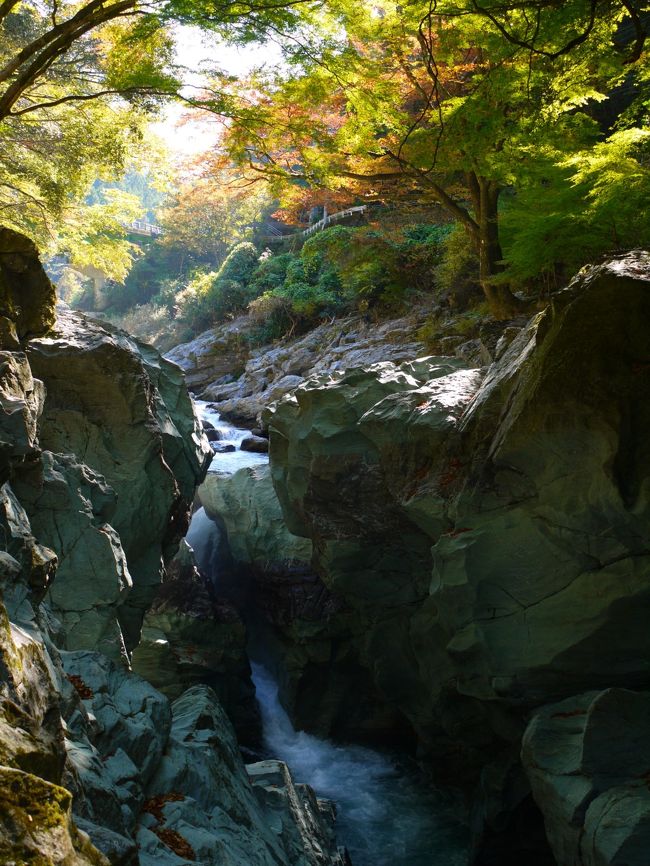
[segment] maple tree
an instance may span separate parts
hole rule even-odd
[[[99,242],[101,209],[85,210],[84,197],[94,178],[118,179],[141,144],[149,117],[168,99],[188,99],[182,92],[182,71],[174,61],[174,24],[197,24],[209,32],[249,39],[266,22],[287,27],[305,0],[224,2],[218,0],[91,0],[0,0],[0,221],[31,236],[44,251],[56,245],[56,238],[62,228],[66,244],[78,247]],[[119,224],[114,207],[105,210],[104,234],[122,245],[110,275],[119,276],[124,270],[125,245],[116,228]],[[132,209],[126,205],[121,219],[130,220]],[[91,228],[86,237],[82,232],[85,224]]]
[[[645,42],[637,28],[637,9],[628,3],[575,0],[571,2],[416,2],[400,6],[378,0],[369,5],[337,0],[287,47],[288,66],[270,75],[257,74],[238,102],[234,94],[225,156],[245,168],[250,178],[264,177],[287,208],[304,197],[306,187],[363,200],[397,201],[410,198],[434,200],[464,227],[479,257],[481,285],[494,315],[505,318],[522,308],[505,275],[500,221],[503,196],[535,182],[539,199],[562,174],[555,169],[580,153],[587,153],[604,135],[593,109],[618,85],[634,77],[637,107],[642,105],[646,74],[640,60]],[[632,35],[621,39],[626,19],[632,22]],[[572,182],[565,171],[561,181],[566,185]],[[546,168],[547,177],[539,177],[539,166]]]

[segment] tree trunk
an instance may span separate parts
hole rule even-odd
[[[512,293],[508,285],[504,283],[495,284],[494,278],[503,272],[502,251],[499,240],[498,203],[501,190],[498,184],[472,174],[470,178],[470,187],[476,216],[477,230],[472,235],[479,258],[479,280],[491,312],[495,319],[509,319],[524,312],[526,305]]]

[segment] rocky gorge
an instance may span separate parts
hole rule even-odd
[[[199,494],[204,507],[226,533],[239,575],[231,598],[263,619],[284,703],[297,726],[337,739],[397,745],[416,754],[438,781],[466,792],[472,841],[472,864],[645,864],[650,830],[643,741],[647,731],[648,494],[649,458],[645,434],[648,409],[647,327],[650,315],[650,258],[635,252],[587,269],[539,312],[442,355],[427,356],[410,327],[392,343],[389,328],[367,340],[363,321],[325,326],[299,341],[250,356],[240,377],[200,375],[212,363],[191,344],[170,354],[194,376],[194,388],[225,417],[255,426],[270,439],[270,468],[243,469],[226,477],[210,473]]]
[[[324,738],[409,755],[437,786],[457,792],[456,809],[474,866],[642,866],[650,848],[650,803],[645,756],[650,704],[648,478],[650,255],[636,251],[588,268],[532,316],[485,328],[477,339],[441,338],[433,355],[421,340],[421,312],[380,324],[358,317],[329,323],[286,343],[253,351],[242,346],[233,323],[162,356],[115,328],[52,307],[52,288],[25,239],[6,237],[0,257],[2,526],[0,665],[0,862],[38,866],[176,866],[226,864],[345,866],[350,862],[336,837],[335,808],[267,748],[304,730],[288,751],[300,762],[306,749],[321,749],[325,763],[340,759],[342,746],[323,747]],[[220,444],[219,418],[252,430],[270,453],[212,452],[184,383],[196,393],[214,445]],[[279,686],[274,721],[256,701],[249,660],[270,669]],[[443,834],[430,840],[427,863],[452,866],[463,846],[448,848]],[[338,782],[360,796],[359,764],[345,760]],[[38,315],[16,310],[25,273]],[[387,848],[371,865],[399,864],[399,854]],[[274,740],[267,729],[285,709],[288,714]],[[196,488],[201,506],[187,534]],[[269,685],[257,674],[258,697]]]
[[[293,781],[284,763],[267,760],[244,764],[235,733],[239,692],[227,684],[241,677],[252,691],[240,619],[197,572],[184,539],[196,487],[205,476],[211,454],[178,368],[124,333],[65,311],[54,312],[54,289],[40,265],[33,243],[3,228],[0,246],[0,308],[2,331],[0,378],[1,520],[4,542],[0,560],[0,862],[9,866],[108,866],[177,866],[182,863],[311,864],[344,864],[333,834],[333,807]],[[169,689],[169,698],[132,670],[130,660],[148,610],[164,611],[166,594],[177,597],[188,583],[197,588],[186,615],[219,616],[231,650],[221,682],[216,663],[210,674],[223,699],[203,680]]]

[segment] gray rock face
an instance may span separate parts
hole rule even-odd
[[[74,314],[61,314],[53,336],[30,342],[28,354],[33,371],[46,382],[48,398],[41,422],[41,444],[53,452],[72,454],[102,475],[118,497],[111,524],[120,536],[133,586],[120,608],[120,621],[129,651],[137,644],[142,617],[162,579],[163,563],[171,557],[187,527],[194,490],[206,472],[210,456],[209,447],[199,428],[179,369],[161,358],[153,348],[139,344],[124,333]]]
[[[175,347],[165,356],[184,371],[188,386],[194,390],[201,387],[206,383],[222,379],[231,380],[233,372],[242,370],[249,356],[248,344],[241,339],[241,334],[247,330],[248,321],[246,317],[239,318],[203,333],[189,342]]]
[[[173,701],[189,687],[203,683],[212,687],[233,724],[242,743],[257,744],[261,739],[260,721],[246,648],[247,634],[243,623],[234,606],[216,594],[211,582],[196,566],[191,548],[183,541],[178,553],[168,567],[166,581],[160,588],[144,620],[141,642],[133,654],[133,669]]]
[[[646,254],[624,257],[585,272],[527,327],[500,346],[498,360],[486,371],[432,365],[378,365],[309,380],[264,415],[270,431],[272,476],[289,530],[312,540],[316,573],[355,615],[360,654],[387,703],[400,708],[438,769],[471,786],[489,755],[494,764],[484,772],[496,779],[496,765],[513,766],[527,715],[534,708],[590,689],[644,687],[649,683],[647,614],[650,601],[650,453],[644,432],[649,426],[647,332],[650,321],[650,260]],[[512,810],[525,795],[525,784],[499,794]]]
[[[250,866],[317,866],[321,864],[344,865],[332,838],[331,821],[327,821],[311,792],[296,789],[284,765],[276,761],[274,780],[261,776],[258,764],[251,768],[252,783],[242,761],[232,729],[213,692],[205,686],[195,686],[174,702],[171,733],[164,756],[149,786],[149,800],[145,805],[138,835],[141,866],[177,866],[177,855],[206,866],[226,862]]]
[[[37,536],[57,550],[59,561],[57,577],[47,596],[48,602],[61,624],[58,635],[61,648],[96,649],[116,660],[126,659],[126,652],[118,616],[119,607],[133,586],[119,536],[110,524],[116,505],[115,494],[102,477],[71,457],[44,452],[41,461],[17,473],[13,486],[20,500],[32,516],[32,529]]]
[[[522,761],[529,778],[534,796],[544,815],[548,837],[559,866],[581,863],[585,866],[619,866],[645,863],[650,844],[650,795],[647,782],[650,754],[648,731],[650,727],[650,692],[639,693],[621,689],[610,689],[600,692],[589,692],[543,708],[530,722],[523,740]]]
[[[262,565],[270,561],[277,563],[310,563],[313,548],[309,540],[292,534],[287,528],[272,482],[270,468],[266,465],[244,468],[231,475],[209,473],[199,489],[198,496],[208,515],[218,517],[222,520],[228,535],[231,553],[238,562]]]
[[[4,542],[0,557],[0,862],[8,864],[35,863],[53,866],[136,866],[193,861],[208,866],[232,863],[284,866],[340,866],[330,827],[308,792],[299,795],[287,776],[285,810],[264,806],[243,767],[233,730],[211,689],[199,687],[177,701],[173,715],[168,698],[126,668],[120,623],[131,621],[122,601],[129,591],[131,562],[140,581],[139,607],[160,575],[160,560],[172,556],[209,455],[178,370],[149,348],[76,316],[64,317],[55,337],[31,343],[30,356],[50,382],[42,432],[38,427],[45,391],[23,353],[3,351],[0,356],[0,522]],[[212,599],[207,591],[191,598],[195,570],[190,562],[189,583],[172,579],[156,612],[165,614],[166,602],[173,603],[178,630],[196,628]],[[243,628],[233,611],[227,634],[243,661]],[[173,824],[160,809],[169,801],[178,811],[186,798],[181,824]],[[237,662],[224,652],[221,662],[226,680]],[[2,327],[3,346],[15,341],[10,328]],[[0,249],[0,282],[6,278],[5,251]],[[42,439],[48,438],[55,450],[41,452]],[[193,848],[181,836],[189,824]]]
[[[4,328],[3,348],[13,348],[12,332],[21,338],[44,335],[54,325],[55,315],[56,294],[55,289],[41,265],[36,247],[32,240],[6,227],[0,227],[0,316],[12,323],[14,328]]]
[[[186,370],[189,386],[207,400],[212,400],[223,418],[246,427],[258,426],[264,408],[291,392],[310,376],[385,361],[401,362],[424,354],[424,345],[413,335],[425,321],[428,311],[420,310],[404,318],[381,323],[372,323],[359,316],[324,324],[296,340],[277,346],[262,348],[245,358],[230,351],[233,331],[241,329],[243,323],[236,322],[204,333],[190,343],[175,348],[166,356]]]

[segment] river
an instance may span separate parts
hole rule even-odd
[[[264,745],[270,755],[287,762],[295,781],[310,784],[319,796],[334,800],[337,806],[337,835],[339,843],[347,847],[354,866],[463,866],[467,861],[467,831],[458,818],[461,809],[427,785],[407,759],[355,745],[339,745],[295,729],[278,698],[278,687],[268,670],[260,664],[253,664],[253,679],[262,716]],[[206,403],[197,402],[199,414],[221,432],[221,442],[235,444],[237,451],[215,455],[209,471],[230,474],[244,467],[258,465],[268,460],[268,455],[239,451],[239,443],[249,432],[225,423]],[[194,516],[188,535],[199,565],[219,584],[214,564],[218,559],[219,530],[200,508]]]

